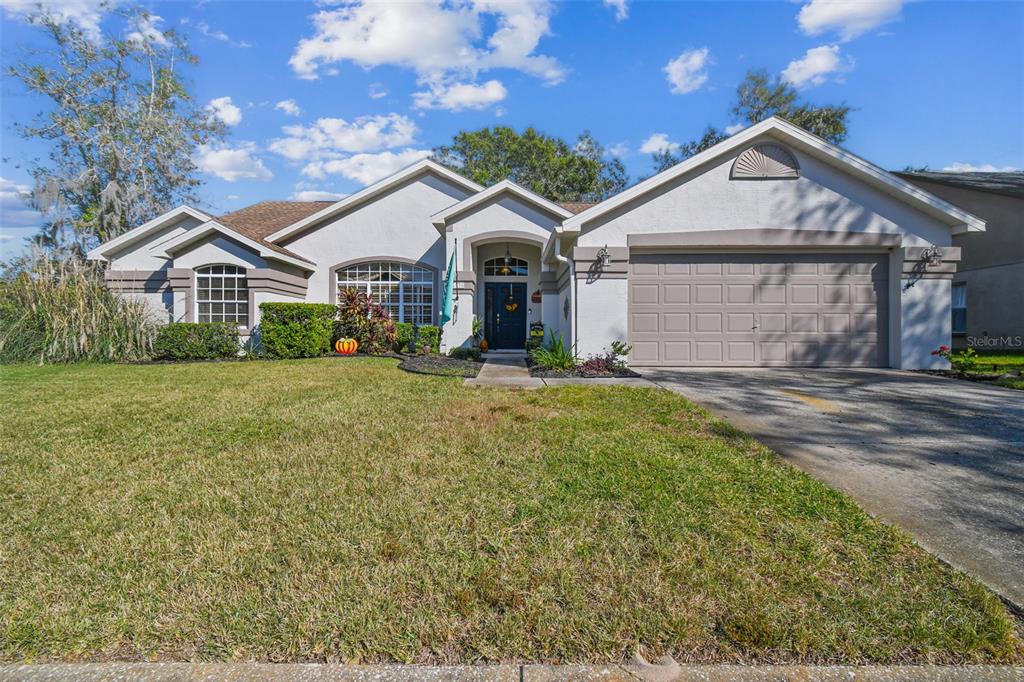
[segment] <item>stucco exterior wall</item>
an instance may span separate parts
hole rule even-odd
[[[600,353],[604,349],[608,348],[613,341],[628,341],[627,307],[628,283],[627,279],[599,279],[592,281],[578,279],[578,331],[576,336],[577,352],[581,358]]]
[[[310,275],[306,300],[312,302],[335,303],[335,286],[331,270],[339,264],[359,260],[387,260],[395,258],[425,263],[440,273],[446,267],[444,239],[430,220],[431,215],[465,198],[468,194],[465,190],[429,173],[405,183],[389,192],[342,215],[328,220],[282,245],[289,250],[317,264],[315,271]],[[440,299],[440,292],[437,288],[435,298]]]
[[[197,219],[191,216],[183,215],[179,219],[160,229],[148,234],[144,238],[125,247],[108,258],[111,269],[150,271],[155,271],[167,268],[169,262],[166,257],[162,257],[162,245],[202,223]]]
[[[205,239],[183,251],[175,254],[172,267],[194,269],[205,266],[222,264],[239,266],[245,268],[260,268],[269,267],[266,260],[238,242],[222,236],[218,236]]]

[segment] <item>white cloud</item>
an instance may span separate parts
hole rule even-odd
[[[323,178],[330,174],[336,174],[368,185],[431,155],[431,150],[406,149],[399,152],[386,151],[376,154],[357,154],[348,158],[314,162],[308,165],[301,171],[306,177]]]
[[[241,198],[240,195],[232,194],[230,194],[225,197],[228,200],[238,200]]]
[[[269,180],[274,176],[255,155],[257,150],[255,144],[244,142],[237,147],[202,145],[198,148],[195,160],[197,165],[201,171],[209,173],[229,182],[234,182],[241,179]]]
[[[0,0],[0,5],[8,17],[23,20],[41,10],[63,23],[75,23],[91,41],[97,42],[100,36],[100,25],[105,11],[111,9],[117,2],[113,2],[105,4],[102,0]]]
[[[702,48],[684,51],[679,57],[669,61],[664,68],[671,92],[677,94],[685,94],[696,91],[707,82],[708,78],[706,68],[711,62],[709,56],[709,48]]]
[[[813,36],[832,31],[837,32],[841,41],[849,41],[873,29],[899,18],[903,0],[813,0],[802,7],[797,17],[798,24],[805,34]]]
[[[604,6],[614,9],[616,21],[621,22],[628,18],[628,0],[603,0]]]
[[[212,29],[207,22],[203,21],[196,22],[196,27],[202,35],[218,41],[227,43],[233,47],[242,48],[248,48],[252,45],[246,42],[233,40],[225,31]],[[182,19],[182,24],[188,24],[189,22],[187,18]]]
[[[515,69],[542,79],[550,85],[564,81],[566,70],[554,57],[534,53],[540,40],[550,33],[549,21],[555,6],[546,0],[510,3],[497,0],[469,0],[463,3],[421,2],[395,3],[355,3],[331,10],[323,10],[313,15],[314,35],[299,42],[289,63],[300,78],[316,79],[322,66],[349,61],[367,69],[387,64],[412,69],[427,83],[474,80],[478,73],[497,68]]]
[[[311,190],[297,190],[291,195],[291,199],[297,201],[336,201],[345,198],[348,194],[339,193],[322,190],[309,189]]]
[[[783,80],[798,88],[819,86],[825,83],[830,75],[849,72],[855,66],[852,58],[842,56],[838,45],[828,45],[809,49],[802,58],[791,61],[781,74]]]
[[[294,99],[286,99],[276,103],[275,109],[283,111],[286,114],[292,116],[299,116],[302,112],[300,107],[299,107]]]
[[[724,130],[725,134],[731,136],[747,127],[747,124],[742,123],[739,123],[727,126],[726,126]]]
[[[1022,169],[1012,166],[1004,166],[998,167],[991,164],[975,165],[963,162],[957,162],[945,167],[941,170],[948,172],[960,172],[964,173],[977,172],[1018,172]]]
[[[508,93],[503,84],[497,80],[490,80],[483,84],[465,83],[453,83],[446,85],[440,84],[429,86],[429,90],[413,93],[414,107],[420,109],[444,109],[452,111],[460,111],[464,109],[484,109],[505,99]]]
[[[351,122],[338,118],[320,118],[311,126],[296,125],[283,127],[286,137],[275,140],[270,144],[270,149],[292,160],[312,160],[328,157],[337,156],[341,153],[362,152],[404,146],[412,143],[418,130],[414,122],[403,115],[392,113],[385,115],[363,116]]]
[[[226,96],[213,99],[205,106],[206,110],[210,112],[213,117],[218,119],[228,126],[234,126],[241,122],[242,118],[242,112],[240,108],[234,105],[230,96]]]
[[[30,227],[35,228],[43,222],[43,215],[31,207],[27,202],[30,195],[30,188],[26,185],[19,184],[13,181],[0,177],[0,229],[5,231],[9,229]]]
[[[170,45],[168,41],[159,25],[163,20],[159,15],[141,15],[136,22],[135,29],[127,34],[126,41],[143,45],[150,44],[164,46]]]
[[[674,152],[678,150],[680,146],[678,143],[671,141],[665,133],[654,133],[644,141],[640,148],[640,153],[651,154],[664,151]]]
[[[627,142],[620,142],[611,146],[606,149],[606,155],[615,158],[623,158],[629,155],[630,149]]]
[[[370,84],[368,94],[371,99],[380,99],[389,95],[387,90],[380,81]]]

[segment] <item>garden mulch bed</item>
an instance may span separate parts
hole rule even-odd
[[[530,377],[555,379],[560,378],[583,378],[594,379],[620,377],[633,378],[640,378],[642,375],[630,369],[626,368],[621,369],[614,372],[596,373],[584,373],[578,369],[566,370],[559,370],[547,369],[534,365],[530,365],[528,360]]]
[[[967,373],[950,370],[911,370],[919,373],[951,379],[957,379],[1001,387],[1020,389],[1020,385],[1024,380],[1021,374],[1012,372],[1002,373]]]
[[[424,355],[401,355],[401,360],[399,368],[412,373],[440,376],[474,378],[478,375],[483,363],[470,360],[458,359],[436,354],[428,354]]]

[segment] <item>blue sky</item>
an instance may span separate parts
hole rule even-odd
[[[201,64],[186,71],[197,98],[230,126],[226,144],[200,150],[202,208],[220,214],[263,199],[303,199],[342,196],[422,156],[460,130],[492,125],[533,126],[571,140],[585,128],[624,162],[633,180],[651,172],[651,150],[697,137],[708,123],[724,128],[737,123],[728,114],[737,85],[749,68],[763,68],[794,83],[810,102],[852,104],[848,149],[888,169],[927,165],[933,169],[1024,169],[1024,2],[903,2],[896,0],[853,2],[638,2],[502,3],[470,0],[444,3],[148,2],[157,31],[173,27],[186,35]],[[39,215],[24,209],[16,195],[30,184],[26,164],[47,150],[17,137],[12,124],[27,121],[46,105],[6,79],[2,87],[0,193],[0,259],[14,254],[39,223]],[[41,43],[38,31],[23,22],[24,13],[36,0],[0,0],[3,67]],[[93,0],[48,0],[67,19],[94,31],[129,32]]]

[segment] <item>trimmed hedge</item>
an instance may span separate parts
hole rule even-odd
[[[429,325],[416,326],[411,323],[395,323],[397,338],[394,349],[399,352],[411,352],[412,344],[415,337],[417,352],[435,352],[439,351],[440,330],[437,326]]]
[[[261,304],[260,344],[264,353],[271,357],[284,358],[316,357],[330,353],[334,318],[338,312],[336,306],[329,304],[266,302]]]
[[[153,346],[155,358],[173,360],[194,360],[238,357],[240,348],[239,328],[234,323],[214,322],[192,323],[179,322],[166,324],[159,329]]]

